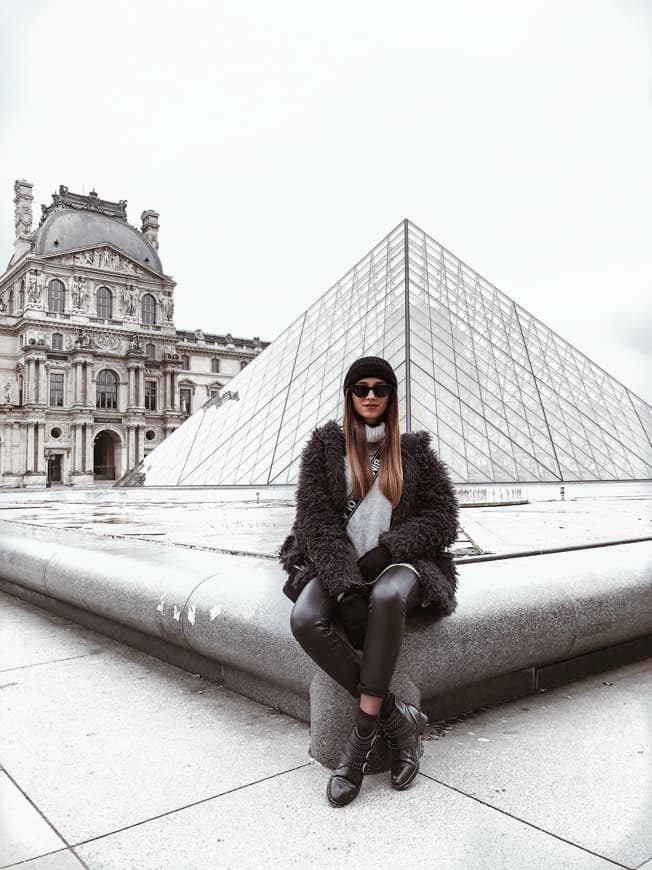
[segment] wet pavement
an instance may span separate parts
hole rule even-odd
[[[404,793],[391,790],[387,774],[366,778],[360,796],[349,808],[333,809],[324,797],[329,771],[308,757],[309,731],[307,725],[0,592],[0,868],[19,867],[23,870],[193,870],[283,867],[376,868],[379,864],[432,866],[442,870],[602,870],[615,867],[652,869],[652,660],[636,663],[492,708],[486,708],[429,726],[419,777]]]
[[[274,557],[294,519],[294,490],[290,488],[210,488],[112,489],[105,486],[91,489],[0,490],[0,519],[128,539],[137,538],[181,546]],[[643,538],[652,535],[652,483],[638,482],[630,484],[565,484],[563,501],[558,486],[548,485],[518,487],[527,504],[461,507],[459,539],[451,550],[458,555],[502,554]],[[487,492],[497,498],[504,494],[498,489]]]

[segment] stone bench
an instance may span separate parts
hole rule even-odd
[[[354,716],[355,701],[312,663],[293,638],[288,624],[292,603],[281,594],[284,574],[274,561],[191,550],[163,544],[127,541],[0,521],[0,589],[55,612],[311,724],[311,755],[332,767]],[[652,543],[648,541],[576,551],[460,565],[459,606],[453,615],[427,626],[416,619],[406,633],[392,688],[403,698],[420,704],[433,721],[575,679],[583,675],[652,654]]]

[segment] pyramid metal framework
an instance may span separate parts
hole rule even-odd
[[[214,399],[201,408],[122,480],[121,485],[288,485],[297,481],[301,451],[313,428],[343,414],[342,380],[350,363],[361,355],[381,355],[392,363],[399,382],[401,431],[430,430],[435,448],[457,483],[651,479],[652,475],[652,408],[422,231],[406,219],[281,334]]]

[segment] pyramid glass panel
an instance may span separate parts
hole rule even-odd
[[[402,431],[430,431],[434,445],[456,483],[649,479],[652,475],[652,408],[409,221],[402,222],[313,304],[237,376],[119,482],[122,486],[193,485],[286,485],[296,483],[302,449],[314,428],[333,418],[341,420],[343,410],[342,381],[349,364],[363,354],[387,357],[397,373]]]

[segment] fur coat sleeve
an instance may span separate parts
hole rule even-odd
[[[329,436],[329,430],[315,430],[303,451],[296,495],[296,511],[295,532],[298,543],[314,564],[316,572],[329,595],[334,597],[357,585],[362,586],[364,582],[357,564],[355,550],[345,530],[341,513],[333,502],[333,489],[339,490],[340,486],[329,485],[329,479],[334,473],[332,451],[327,451],[323,439]]]
[[[458,509],[456,496],[445,466],[430,447],[430,434],[425,431],[417,432],[417,447],[413,458],[404,455],[404,482],[403,495],[393,515],[390,530],[381,535],[379,541],[388,548],[394,561],[412,563],[420,574],[421,606],[433,614],[450,615],[456,608],[457,573],[453,557],[445,550],[457,539]]]

